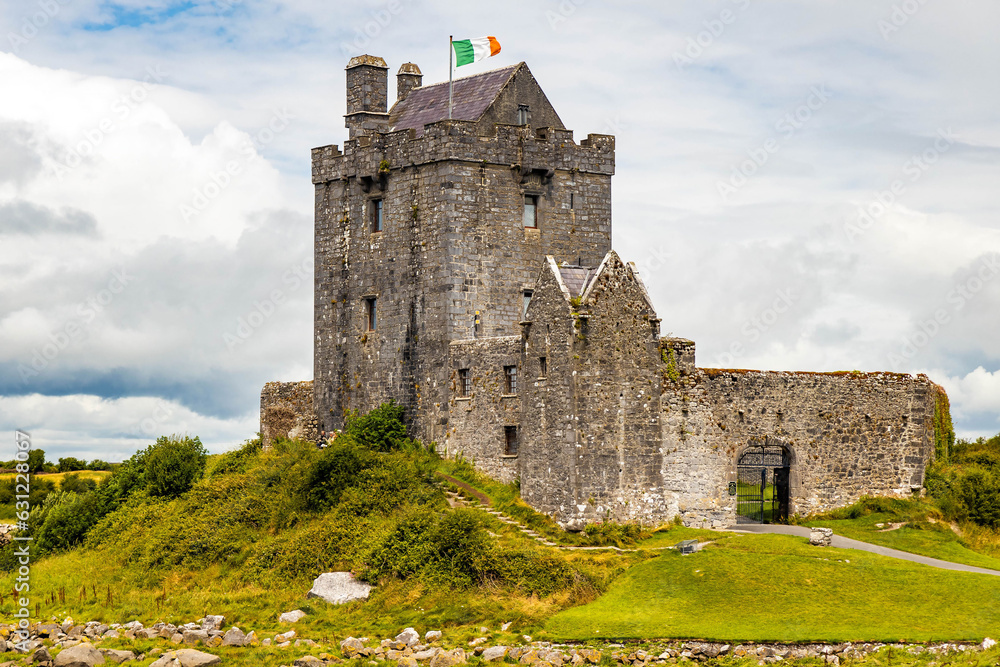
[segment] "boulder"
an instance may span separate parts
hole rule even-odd
[[[831,546],[833,533],[832,529],[819,527],[814,527],[810,528],[811,534],[810,532],[809,544],[816,546]]]
[[[210,630],[221,630],[224,623],[225,617],[221,615],[208,615],[199,621],[203,629],[207,631]]]
[[[280,623],[295,623],[303,618],[307,615],[304,611],[298,610],[295,610],[287,612],[281,614],[278,619]]]
[[[240,647],[245,646],[247,637],[238,627],[232,627],[224,634],[222,641],[222,645]]]
[[[170,652],[165,654],[149,665],[149,667],[182,667],[174,652]]]
[[[363,642],[359,639],[351,637],[348,637],[340,643],[341,650],[345,657],[352,658],[359,654],[364,648]]]
[[[51,663],[52,658],[48,651],[45,647],[39,647],[34,652],[29,660],[30,664],[43,664],[47,665]]]
[[[296,637],[296,631],[290,630],[284,633],[279,634],[274,637],[274,643],[280,643],[288,642]]]
[[[183,634],[183,643],[191,646],[196,645],[200,642],[207,643],[209,636],[208,632],[203,629],[198,630],[186,630]]]
[[[433,630],[425,633],[424,640],[429,643],[440,640],[442,637],[441,631]]]
[[[461,649],[455,649],[447,652],[442,651],[432,658],[430,662],[430,667],[452,667],[466,663],[466,653]]]
[[[412,627],[408,627],[395,637],[396,641],[401,642],[407,646],[412,647],[419,643],[420,639],[419,633]]]
[[[307,595],[308,598],[320,598],[332,604],[342,604],[353,601],[367,599],[370,594],[372,587],[366,583],[357,581],[350,572],[334,572],[319,575]]]
[[[326,665],[324,661],[314,656],[308,655],[294,661],[294,667],[322,667]]]
[[[244,646],[255,647],[260,645],[260,642],[257,636],[255,631],[251,631],[246,637],[244,644]]]
[[[180,663],[181,667],[206,667],[221,664],[222,659],[218,656],[192,649],[182,649],[175,652],[176,658]]]
[[[481,655],[483,662],[490,662],[503,661],[509,650],[507,646],[496,646],[487,648]]]
[[[100,649],[100,651],[108,661],[116,664],[120,664],[127,661],[131,661],[136,659],[136,654],[132,651],[127,650],[105,649]]]
[[[397,662],[397,667],[417,667],[417,662],[415,658],[411,656],[404,656],[399,658]]]
[[[92,667],[95,665],[100,665],[106,662],[104,655],[90,644],[80,644],[75,646],[65,649],[56,656],[53,663],[55,667]]]
[[[997,641],[986,636],[983,641],[981,646],[983,650],[988,650],[997,645]]]

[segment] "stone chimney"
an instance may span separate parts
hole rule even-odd
[[[400,68],[397,74],[397,102],[402,101],[412,89],[422,85],[422,74],[418,66],[413,63],[404,63]]]
[[[351,58],[346,68],[346,88],[347,112],[345,116],[345,126],[350,130],[349,135],[352,139],[359,135],[379,130],[386,130],[388,125],[387,102],[387,73],[388,67],[382,58],[369,55],[362,55]]]

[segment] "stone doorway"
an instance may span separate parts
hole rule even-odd
[[[762,445],[751,445],[741,453],[737,466],[737,524],[758,523],[770,524],[786,522],[789,514],[790,480],[790,468],[791,458],[787,449],[782,445],[766,442]]]

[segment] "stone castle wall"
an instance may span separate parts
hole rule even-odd
[[[260,429],[262,444],[265,449],[271,446],[276,438],[301,439],[316,442],[319,434],[319,425],[313,406],[313,381],[301,382],[272,382],[266,383],[261,393],[260,414],[261,418]]]
[[[428,125],[420,138],[410,131],[366,135],[347,141],[342,154],[334,145],[314,150],[314,181],[316,185],[315,402],[319,417],[327,430],[340,427],[346,409],[368,410],[391,398],[405,406],[415,437],[443,442],[449,433],[449,342],[519,334],[524,291],[533,285],[545,255],[555,255],[562,261],[598,261],[610,247],[610,179],[614,164],[614,138],[594,135],[577,145],[568,130],[531,131],[526,127],[496,126],[494,136],[479,136],[475,122],[444,121]],[[521,215],[525,193],[539,197],[539,228],[525,229]],[[383,231],[371,232],[369,211],[374,198],[383,201]],[[367,332],[365,302],[369,298],[377,298],[378,328]]]
[[[521,430],[521,407],[519,395],[506,392],[505,366],[520,366],[521,352],[521,336],[506,336],[473,340],[453,341],[450,345],[450,355],[448,389],[450,396],[448,407],[449,417],[444,442],[444,453],[451,457],[461,456],[492,477],[504,482],[512,482],[518,479],[517,455],[506,454],[505,426],[514,426]],[[468,369],[472,387],[471,396],[460,396],[459,375],[460,369]],[[518,368],[518,388],[523,391],[523,383],[531,379],[523,376],[522,368]],[[523,439],[523,432],[518,432],[519,439]]]

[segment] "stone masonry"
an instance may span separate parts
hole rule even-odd
[[[404,406],[412,434],[504,481],[519,481],[523,499],[570,529],[609,519],[657,523],[679,516],[689,525],[725,525],[734,522],[737,507],[730,493],[742,452],[761,443],[780,448],[787,460],[789,512],[807,513],[851,503],[863,495],[906,495],[922,487],[924,468],[934,455],[935,407],[943,390],[925,377],[883,373],[798,373],[696,368],[694,341],[660,336],[660,320],[636,270],[611,250],[611,180],[615,165],[613,137],[593,134],[577,143],[524,63],[455,80],[452,119],[447,118],[448,83],[424,86],[418,65],[406,62],[397,73],[397,102],[388,109],[388,67],[383,59],[369,55],[353,58],[347,66],[347,143],[312,150],[315,197],[315,357],[310,401],[306,383],[269,383],[261,394],[262,434],[266,444],[274,437],[314,437],[316,430],[340,428],[349,410],[368,410],[391,398]]]

